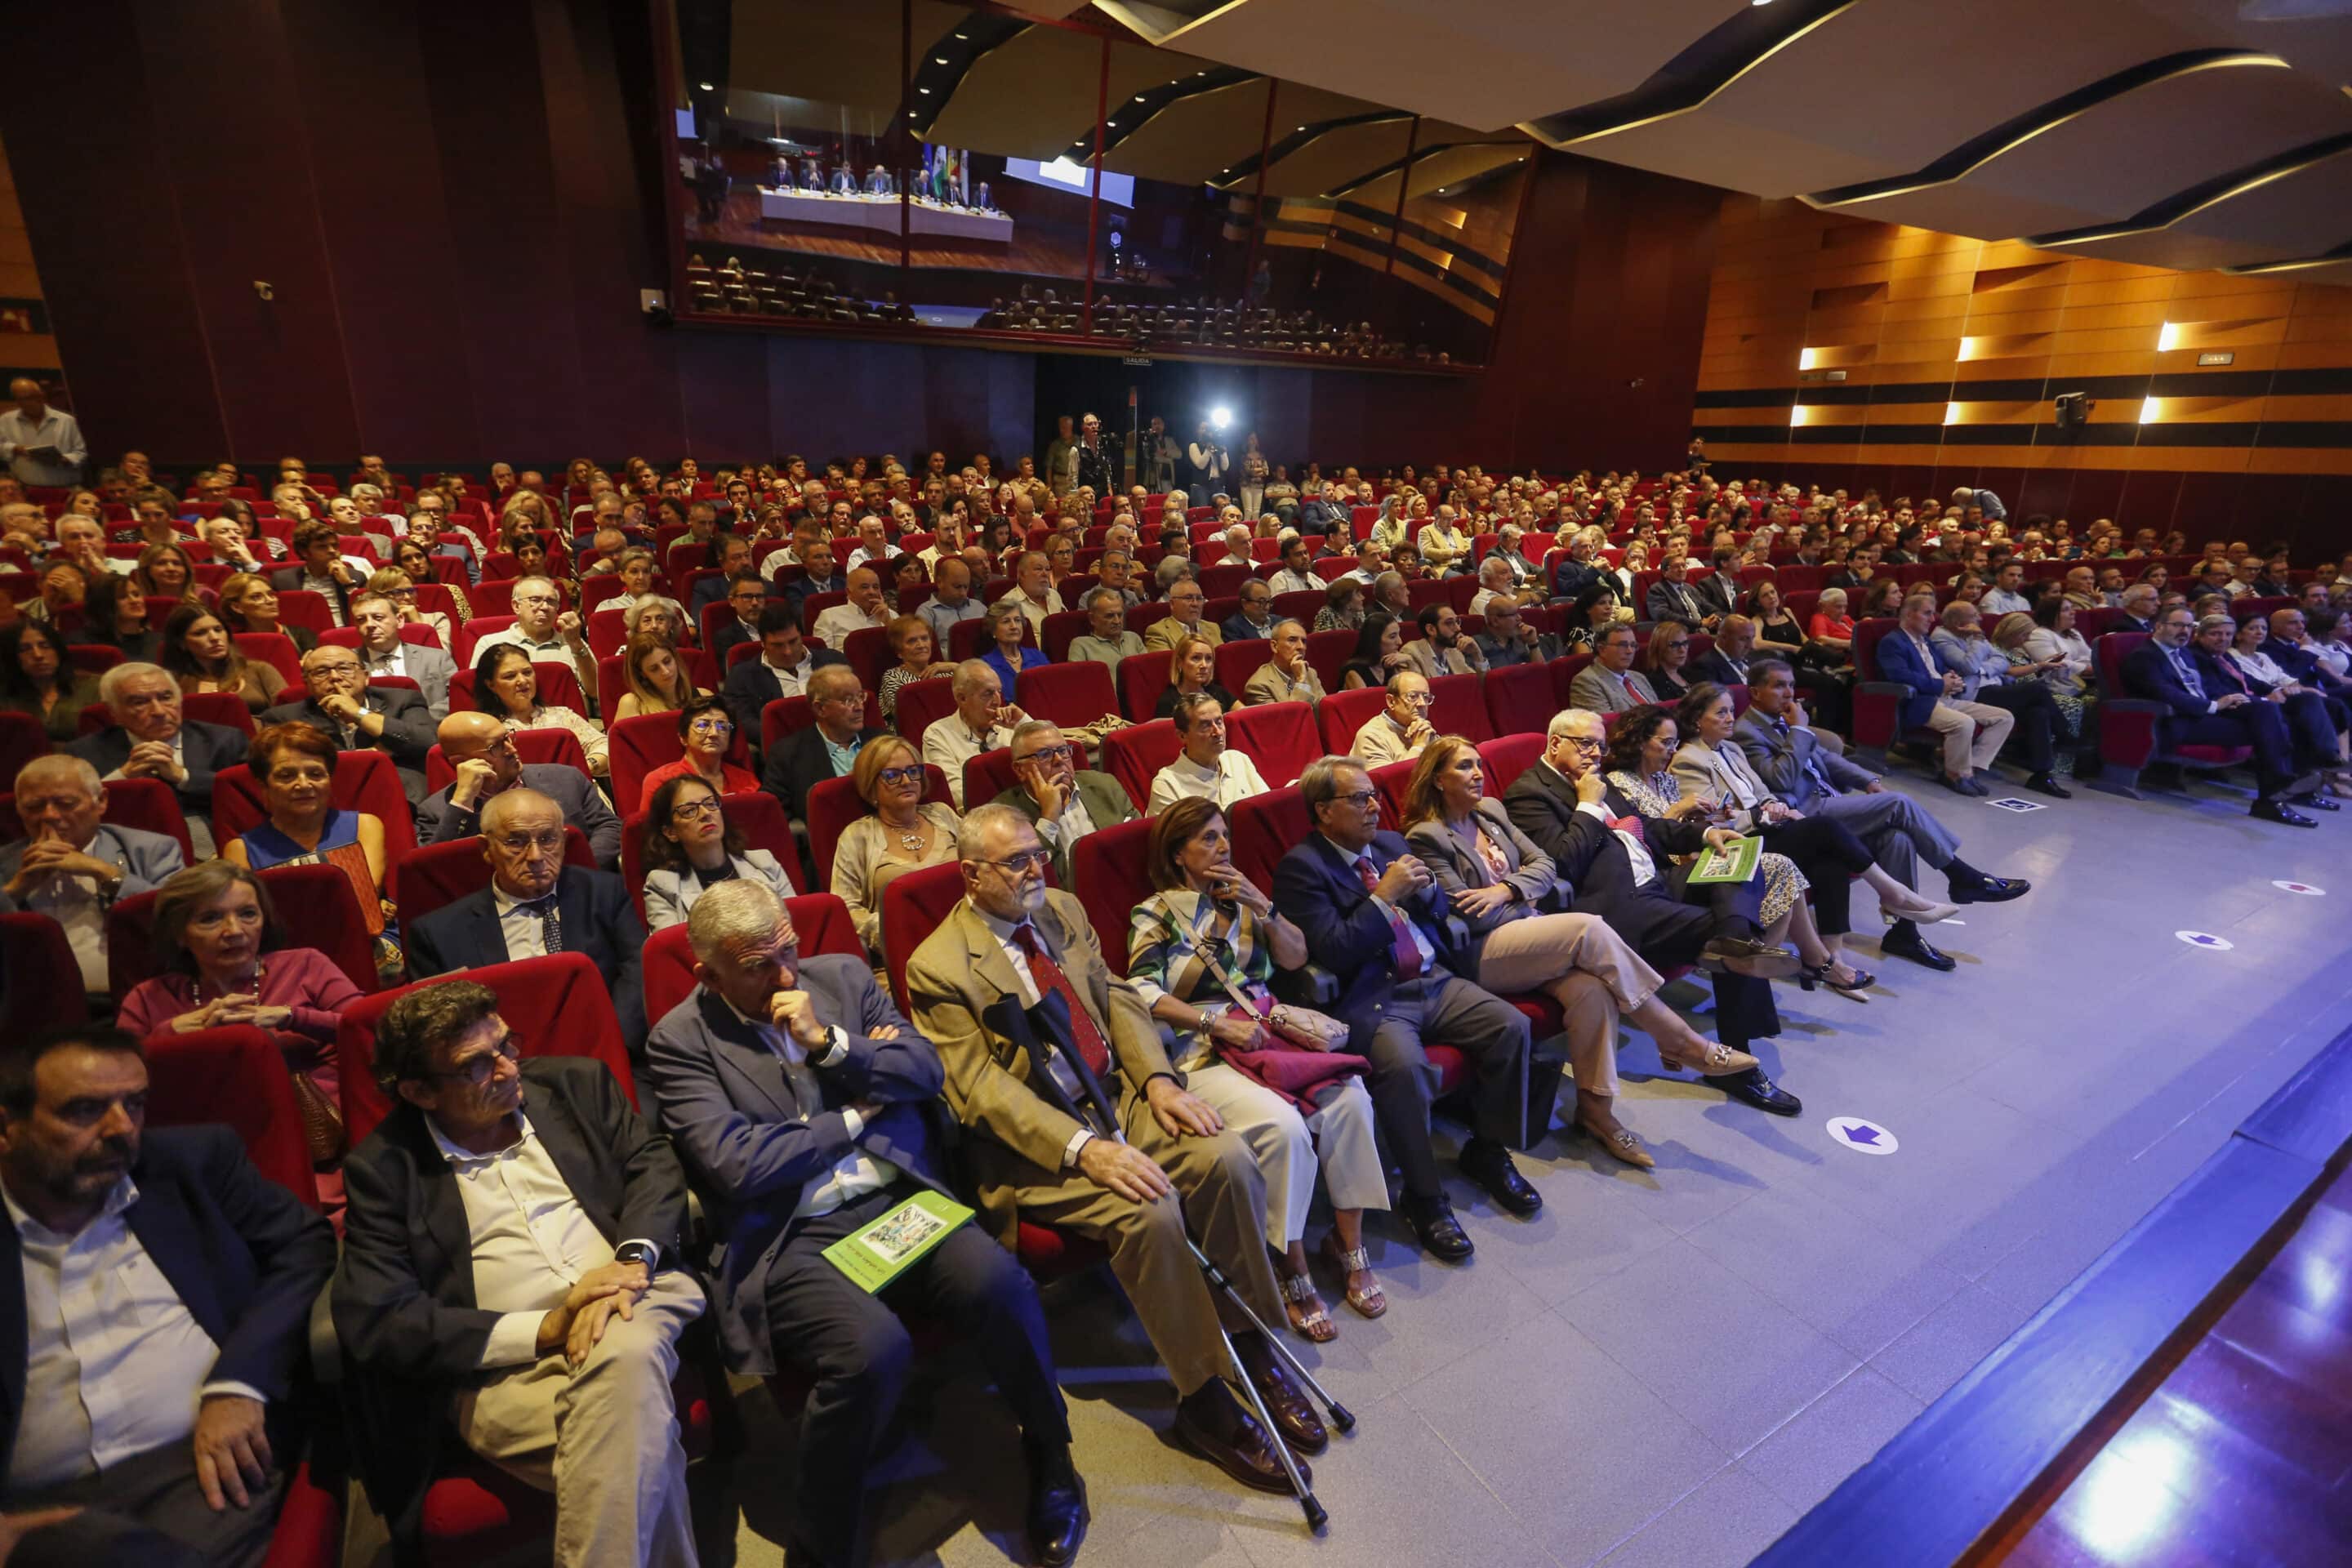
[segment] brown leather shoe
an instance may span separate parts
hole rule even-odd
[[[1309,1455],[1321,1454],[1328,1446],[1328,1433],[1307,1393],[1290,1380],[1286,1368],[1275,1355],[1261,1334],[1247,1332],[1232,1335],[1238,1356],[1264,1399],[1280,1434],[1296,1454]]]
[[[1272,1445],[1276,1441],[1246,1409],[1243,1409],[1221,1379],[1178,1404],[1172,1433],[1184,1447],[1218,1467],[1244,1485],[1263,1491],[1288,1495],[1292,1488]],[[1311,1487],[1311,1474],[1305,1459],[1297,1461],[1302,1479]]]

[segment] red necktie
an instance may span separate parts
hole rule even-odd
[[[1045,952],[1033,926],[1025,922],[1014,930],[1014,940],[1026,956],[1033,981],[1040,995],[1059,994],[1069,1011],[1073,1034],[1079,1055],[1098,1079],[1106,1074],[1111,1062],[1105,1040],[1092,1016],[1079,1000],[1063,970]]]
[[[1646,845],[1643,818],[1639,815],[1622,817],[1607,818],[1607,825],[1612,832],[1627,832]]]
[[[1392,956],[1398,981],[1410,981],[1420,976],[1423,965],[1420,947],[1401,912],[1391,912],[1389,918],[1392,928]],[[1378,882],[1369,858],[1360,857],[1355,862],[1360,879],[1368,894],[1372,893]]]

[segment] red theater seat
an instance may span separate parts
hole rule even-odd
[[[1173,659],[1172,649],[1153,648],[1122,658],[1118,670],[1118,680],[1125,716],[1138,724],[1152,720],[1160,692],[1169,686]]]
[[[1048,720],[1065,727],[1085,727],[1102,718],[1119,714],[1119,707],[1109,668],[1099,662],[1089,660],[1047,665],[1021,671],[1015,681],[1014,702],[1033,718]]]
[[[840,834],[869,809],[856,792],[855,779],[845,775],[819,783],[809,791],[806,824],[818,884],[816,890],[830,891],[834,854]],[[934,764],[925,764],[926,785],[923,797],[925,803],[951,804],[944,771]]]
[[[1316,710],[1327,753],[1338,755],[1348,754],[1360,730],[1383,709],[1387,699],[1384,688],[1372,687],[1330,692]]]
[[[331,865],[275,866],[257,873],[275,909],[285,946],[314,948],[336,963],[363,994],[379,986],[372,940],[367,934],[356,890],[342,868]],[[154,946],[153,910],[158,895],[152,892],[120,900],[109,909],[105,923],[110,991],[118,1002],[139,984],[163,972]]]
[[[1304,702],[1284,702],[1240,707],[1227,717],[1227,744],[1248,755],[1268,784],[1279,786],[1295,783],[1307,766],[1323,753],[1322,740],[1317,729],[1313,706]]]
[[[2149,637],[2147,632],[2105,634],[2094,644],[2095,664],[2101,696],[2097,709],[2101,767],[2098,787],[2139,799],[2138,782],[2144,769],[2152,764],[2168,764],[2206,770],[2218,770],[2246,764],[2253,757],[2251,746],[2233,747],[2205,743],[2164,744],[2162,721],[2168,710],[2163,703],[2130,696],[2122,673],[2124,659]]]
[[[893,879],[884,892],[882,910],[883,948],[890,988],[900,1011],[912,1018],[905,981],[906,965],[912,953],[963,897],[962,867],[951,862],[908,871]]]
[[[528,764],[566,765],[585,774],[589,772],[585,754],[577,737],[569,730],[545,728],[514,731],[513,738],[521,762]],[[447,761],[441,746],[436,743],[428,751],[425,772],[427,792],[436,793],[454,784],[457,771]]]
[[[656,1023],[694,992],[693,960],[687,924],[681,921],[651,935],[643,952],[643,985],[647,1018]],[[794,897],[784,901],[803,955],[836,954],[864,961],[867,957],[846,906],[830,892]]]
[[[412,923],[450,903],[490,887],[490,870],[478,834],[424,846],[390,864],[386,889],[404,921]],[[597,869],[589,840],[578,827],[566,826],[564,863],[588,869]]]
[[[1171,720],[1155,720],[1110,731],[1104,739],[1102,769],[1118,781],[1140,811],[1148,810],[1151,784],[1158,772],[1180,754],[1181,747]]]
[[[383,823],[387,859],[395,859],[415,848],[414,825],[404,793],[392,758],[379,751],[340,752],[331,786],[331,798],[337,808],[373,814]],[[247,764],[236,764],[215,773],[213,795],[213,824],[215,842],[224,843],[267,821],[267,809],[259,786]]]
[[[1496,731],[1488,717],[1481,674],[1444,675],[1430,682],[1432,703],[1428,717],[1438,734],[1462,735],[1475,743],[1492,738]]]
[[[1151,897],[1154,890],[1149,873],[1146,852],[1153,819],[1140,818],[1091,832],[1079,839],[1072,853],[1073,889],[1085,909],[1108,966],[1115,974],[1126,975],[1131,919],[1136,909]]]
[[[271,1036],[250,1026],[234,1026],[182,1033],[161,1031],[148,1037],[144,1048],[150,1082],[146,1123],[152,1128],[216,1123],[231,1127],[258,1171],[316,1210],[319,1201],[304,1124],[282,1053]]]
[[[955,710],[952,679],[943,677],[910,682],[900,689],[897,701],[898,732],[919,752],[923,735],[930,724],[951,717]]]
[[[0,1036],[16,1040],[43,1028],[79,1025],[88,1021],[88,1006],[73,952],[62,926],[46,915],[29,912],[0,913]]]
[[[1545,735],[1539,731],[1506,733],[1478,745],[1477,750],[1485,768],[1485,794],[1497,797],[1544,753]]]

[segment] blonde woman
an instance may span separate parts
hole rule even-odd
[[[193,564],[185,550],[177,543],[153,544],[142,550],[130,576],[131,584],[152,601],[159,598],[168,604],[210,606],[216,601],[214,593],[201,588],[194,583]]]
[[[677,711],[697,696],[709,695],[694,686],[671,644],[657,636],[640,634],[632,637],[624,651],[622,671],[626,690],[617,699],[612,717],[614,721],[643,714]]]
[[[687,611],[676,599],[655,591],[655,559],[651,551],[634,547],[624,550],[615,562],[614,574],[621,581],[623,592],[606,600],[604,607],[621,610],[626,622],[631,613],[650,603],[667,606],[681,626],[688,624]]]
[[[913,745],[898,736],[883,736],[864,744],[850,774],[869,812],[851,824],[842,834],[835,850],[831,890],[844,901],[868,952],[878,960],[881,955],[881,903],[887,883],[907,871],[955,859],[960,816],[943,803],[924,803],[926,770]]]

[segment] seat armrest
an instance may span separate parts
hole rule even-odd
[[[1271,985],[1279,999],[1298,1005],[1321,1008],[1336,1005],[1339,994],[1339,984],[1334,973],[1310,963],[1293,972],[1276,968]]]

